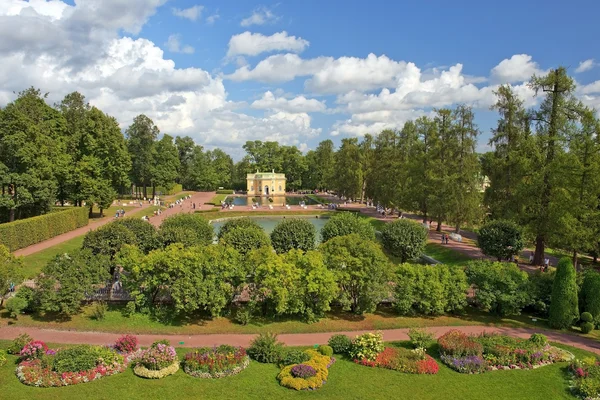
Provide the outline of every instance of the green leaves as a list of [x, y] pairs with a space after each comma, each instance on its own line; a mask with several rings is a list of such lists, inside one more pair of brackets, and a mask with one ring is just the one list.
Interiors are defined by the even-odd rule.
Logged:
[[571, 262], [568, 258], [564, 258], [559, 261], [553, 286], [548, 321], [551, 327], [559, 329], [565, 329], [570, 328], [579, 317], [578, 298], [576, 278], [576, 272]]
[[279, 253], [285, 253], [293, 249], [299, 249], [305, 251], [311, 250], [315, 248], [316, 232], [315, 226], [305, 219], [297, 218], [287, 218], [282, 220], [276, 225], [271, 234], [271, 242], [275, 250]]
[[477, 244], [486, 255], [497, 258], [498, 261], [505, 260], [509, 260], [514, 256], [519, 254], [525, 245], [520, 227], [512, 221], [500, 220], [496, 220], [488, 223], [481, 227], [479, 231]]
[[405, 262], [419, 258], [423, 253], [427, 240], [428, 232], [420, 223], [406, 219], [399, 219], [384, 226], [381, 232], [381, 238], [384, 248], [393, 255], [400, 258], [401, 262]]

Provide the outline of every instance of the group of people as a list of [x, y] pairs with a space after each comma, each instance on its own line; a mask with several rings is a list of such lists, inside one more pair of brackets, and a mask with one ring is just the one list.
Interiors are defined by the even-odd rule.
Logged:
[[441, 238], [441, 244], [448, 244], [449, 242], [449, 235], [445, 233], [442, 233]]
[[125, 210], [124, 209], [121, 209], [117, 210], [115, 215], [115, 219], [121, 217], [121, 218], [124, 217], [125, 213]]

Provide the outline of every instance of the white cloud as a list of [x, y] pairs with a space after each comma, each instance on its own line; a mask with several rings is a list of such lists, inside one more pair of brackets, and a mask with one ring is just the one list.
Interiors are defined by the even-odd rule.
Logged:
[[257, 109], [267, 109], [292, 113], [322, 112], [326, 110], [326, 106], [325, 102], [314, 99], [308, 99], [303, 96], [298, 96], [291, 99], [291, 100], [284, 97], [276, 97], [270, 90], [264, 93], [262, 98], [253, 102], [250, 107]]
[[576, 73], [581, 73], [587, 71], [591, 69], [596, 65], [593, 59], [589, 59], [579, 63], [579, 65], [575, 70]]
[[254, 80], [267, 83], [291, 81], [297, 77], [312, 75], [320, 70], [332, 58], [322, 57], [308, 60], [304, 60], [297, 55], [288, 53], [289, 54], [279, 54], [270, 56], [259, 62], [252, 70], [248, 65], [238, 69], [233, 73], [224, 77], [234, 81], [239, 81]]
[[210, 25], [214, 24], [220, 17], [221, 16], [217, 13], [216, 13], [212, 15], [211, 15], [206, 18], [206, 23]]
[[191, 21], [197, 21], [199, 18], [204, 7], [200, 5], [196, 5], [185, 9], [172, 8], [172, 12], [175, 16], [187, 19]]
[[599, 80], [583, 86], [578, 90], [583, 94], [587, 94], [600, 93], [600, 80]]
[[189, 54], [193, 54], [195, 50], [192, 46], [186, 45], [182, 46], [180, 41], [182, 36], [178, 34], [174, 34], [169, 36], [167, 41], [165, 44], [168, 50], [172, 52], [179, 53]]
[[255, 10], [254, 11], [251, 16], [246, 18], [241, 21], [240, 25], [243, 27], [247, 27], [253, 25], [262, 25], [276, 21], [280, 18], [276, 15], [269, 9], [265, 7], [262, 7]]
[[299, 37], [293, 36], [289, 36], [286, 31], [276, 33], [270, 36], [266, 36], [259, 33], [253, 33], [246, 31], [247, 32], [232, 36], [229, 42], [229, 46], [227, 56], [243, 55], [254, 56], [265, 52], [280, 51], [302, 52], [305, 48], [309, 46], [309, 42]]
[[525, 54], [518, 54], [513, 56], [509, 59], [504, 59], [496, 66], [491, 71], [492, 78], [495, 82], [504, 83], [510, 83], [528, 81], [534, 74], [539, 75], [545, 74], [547, 72], [540, 69], [537, 63], [532, 61], [532, 56]]

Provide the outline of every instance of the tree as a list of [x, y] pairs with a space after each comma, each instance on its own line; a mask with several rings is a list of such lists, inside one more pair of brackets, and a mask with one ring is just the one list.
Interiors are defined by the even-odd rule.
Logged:
[[178, 214], [166, 218], [161, 225], [159, 231], [159, 236], [161, 241], [165, 247], [174, 243], [182, 243], [187, 247], [208, 245], [213, 243], [214, 235], [214, 231], [212, 226], [209, 221], [200, 215], [194, 214]]
[[67, 318], [79, 312], [81, 307], [81, 303], [85, 300], [87, 294], [93, 293], [94, 285], [105, 283], [109, 276], [106, 266], [109, 257], [102, 255], [95, 255], [89, 250], [80, 250], [70, 254], [58, 255], [45, 266], [36, 280], [37, 291], [36, 295], [39, 300], [39, 309], [45, 312], [53, 312]]
[[156, 186], [160, 186], [169, 188], [173, 186], [178, 176], [178, 172], [180, 168], [180, 163], [177, 148], [173, 142], [173, 138], [169, 135], [165, 134], [160, 140], [154, 143], [153, 158], [153, 164], [151, 168], [151, 179], [153, 190], [152, 197], [154, 197], [156, 193]]
[[495, 313], [503, 316], [508, 315], [519, 315], [522, 309], [530, 303], [530, 297], [528, 289], [529, 282], [527, 273], [519, 269], [519, 267], [512, 263], [505, 263], [482, 261], [473, 261], [468, 264], [465, 271], [467, 275], [469, 284], [474, 286], [474, 297], [476, 305], [485, 311]]
[[121, 225], [131, 231], [135, 239], [135, 244], [142, 252], [147, 253], [159, 247], [159, 240], [156, 229], [150, 222], [135, 218], [120, 218], [113, 223]]
[[158, 137], [159, 133], [159, 129], [155, 126], [153, 120], [142, 114], [134, 118], [133, 124], [128, 127], [126, 131], [127, 145], [131, 158], [132, 164], [131, 174], [133, 182], [137, 185], [143, 187], [143, 196], [147, 198], [147, 187], [151, 182], [154, 162], [154, 143]]
[[338, 195], [351, 199], [355, 199], [359, 198], [362, 192], [362, 187], [363, 181], [361, 165], [361, 153], [357, 138], [343, 138], [339, 149], [335, 154], [335, 158], [334, 175], [332, 179], [333, 187]]
[[224, 234], [220, 235], [219, 242], [224, 245], [234, 247], [240, 254], [245, 255], [252, 250], [267, 247], [270, 249], [270, 241], [269, 237], [262, 228], [240, 227], [236, 227], [228, 230]]
[[332, 187], [332, 181], [334, 173], [335, 154], [334, 149], [334, 143], [330, 140], [325, 140], [320, 142], [315, 150], [310, 151], [305, 155], [307, 167], [303, 181], [303, 187], [307, 189], [318, 189], [323, 190]]
[[322, 245], [320, 249], [324, 255], [327, 268], [334, 272], [340, 289], [340, 296], [339, 301], [348, 309], [355, 313], [373, 312], [379, 302], [390, 294], [388, 284], [392, 276], [392, 272], [390, 263], [378, 244], [364, 239], [355, 233], [350, 235], [334, 237]]
[[94, 256], [107, 256], [110, 261], [111, 273], [115, 266], [114, 262], [115, 256], [123, 245], [136, 245], [138, 242], [134, 233], [122, 223], [117, 223], [113, 222], [105, 225], [95, 230], [91, 230], [85, 235], [81, 249], [89, 249]]
[[524, 246], [524, 241], [521, 229], [518, 225], [511, 221], [503, 220], [495, 220], [487, 223], [480, 228], [478, 236], [477, 243], [483, 253], [489, 256], [497, 258], [498, 261], [507, 260], [511, 260], [513, 256], [519, 255]]
[[296, 218], [287, 219], [287, 218], [280, 221], [275, 227], [270, 235], [273, 248], [279, 253], [285, 253], [293, 249], [298, 249], [304, 251], [314, 250], [316, 237], [316, 231], [315, 226], [306, 219]]
[[374, 229], [366, 219], [362, 219], [356, 214], [349, 212], [336, 213], [336, 214], [330, 218], [324, 226], [321, 231], [322, 242], [326, 242], [331, 239], [338, 236], [343, 236], [351, 234], [356, 234], [365, 240], [374, 240], [375, 236]]
[[428, 236], [428, 232], [421, 224], [405, 219], [400, 219], [390, 223], [386, 224], [381, 231], [381, 238], [384, 248], [391, 254], [399, 258], [402, 263], [419, 258], [423, 254]]
[[0, 299], [3, 299], [9, 292], [12, 284], [18, 284], [23, 278], [23, 268], [22, 260], [13, 256], [7, 247], [0, 245]]
[[559, 329], [566, 329], [571, 327], [574, 322], [579, 318], [578, 299], [576, 277], [576, 273], [571, 262], [568, 258], [564, 258], [559, 261], [556, 272], [553, 287], [548, 321], [551, 327]]
[[219, 240], [228, 232], [236, 228], [252, 229], [256, 228], [257, 229], [262, 229], [262, 227], [253, 219], [246, 217], [240, 218], [230, 218], [226, 220], [219, 230], [218, 235]]
[[175, 145], [177, 149], [179, 161], [179, 168], [178, 173], [177, 182], [183, 185], [184, 188], [189, 188], [189, 171], [193, 156], [193, 151], [196, 146], [193, 139], [189, 136], [181, 137], [177, 136], [175, 139]]
[[598, 295], [600, 292], [600, 273], [599, 273], [590, 269], [584, 272], [583, 283], [581, 289], [581, 308], [592, 315], [595, 324], [600, 323], [600, 296]]
[[281, 172], [285, 174], [286, 178], [286, 190], [290, 190], [294, 191], [303, 188], [303, 183], [302, 178], [306, 172], [307, 168], [305, 157], [303, 156], [301, 151], [296, 146], [284, 146], [281, 148], [282, 160]]

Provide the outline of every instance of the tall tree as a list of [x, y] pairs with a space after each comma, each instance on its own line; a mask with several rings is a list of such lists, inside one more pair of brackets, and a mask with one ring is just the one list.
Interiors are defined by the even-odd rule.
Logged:
[[452, 195], [452, 188], [453, 184], [451, 176], [455, 171], [456, 166], [454, 156], [456, 153], [457, 142], [456, 133], [454, 127], [454, 116], [451, 109], [438, 109], [434, 118], [434, 123], [436, 124], [439, 135], [439, 140], [433, 150], [433, 155], [436, 166], [433, 170], [432, 200], [430, 207], [432, 214], [437, 221], [437, 226], [436, 230], [440, 233], [442, 222], [447, 219], [451, 210], [450, 200]]
[[155, 196], [156, 186], [171, 187], [175, 182], [178, 176], [178, 172], [180, 168], [180, 162], [178, 152], [171, 136], [165, 133], [162, 138], [154, 144], [153, 157], [153, 164], [151, 170], [151, 178], [153, 190], [152, 193], [153, 198]]
[[138, 186], [143, 186], [143, 196], [147, 198], [147, 186], [151, 184], [154, 161], [154, 144], [159, 134], [159, 130], [151, 119], [142, 114], [135, 118], [133, 124], [128, 127], [126, 131], [127, 143], [132, 162], [132, 168], [131, 173], [132, 181]]
[[343, 138], [339, 150], [335, 153], [334, 182], [334, 188], [338, 194], [352, 199], [356, 199], [361, 195], [363, 182], [362, 178], [361, 159], [361, 152], [357, 138]]
[[439, 136], [437, 126], [429, 117], [421, 117], [415, 121], [416, 133], [418, 140], [410, 152], [409, 175], [410, 185], [408, 194], [410, 201], [413, 205], [414, 209], [419, 210], [423, 217], [423, 222], [427, 222], [428, 218], [431, 218], [433, 211], [432, 205], [435, 186], [434, 174], [440, 167], [433, 158], [434, 154], [434, 149], [438, 148]]
[[177, 148], [180, 165], [178, 173], [177, 182], [181, 184], [186, 188], [190, 187], [189, 186], [189, 171], [193, 157], [195, 145], [194, 141], [190, 136], [181, 137], [177, 136], [175, 139], [175, 145]]

